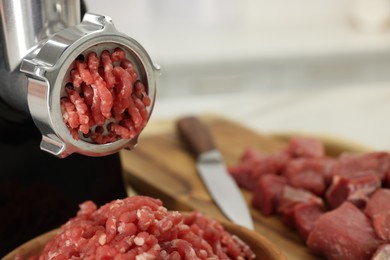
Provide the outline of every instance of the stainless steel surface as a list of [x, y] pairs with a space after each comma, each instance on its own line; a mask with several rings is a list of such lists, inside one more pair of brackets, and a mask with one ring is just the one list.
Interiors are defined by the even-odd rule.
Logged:
[[24, 74], [19, 72], [19, 65], [22, 60], [32, 49], [36, 48], [37, 44], [51, 35], [67, 27], [77, 25], [80, 21], [80, 0], [0, 0], [0, 10], [2, 26], [2, 39], [1, 43], [2, 47], [0, 67], [0, 77], [1, 83], [0, 92], [0, 96], [20, 112], [29, 113], [27, 101], [27, 79]]
[[197, 166], [200, 175], [208, 190], [211, 194], [215, 202], [229, 219], [238, 224], [253, 230], [254, 226], [247, 204], [235, 182], [227, 172], [220, 153], [216, 150], [214, 150], [201, 154], [198, 158]]
[[12, 1], [0, 0], [0, 8], [2, 19], [2, 43], [3, 50], [1, 58], [5, 61], [0, 66], [0, 77], [2, 81], [0, 89], [0, 99], [17, 110], [31, 115], [42, 134], [41, 149], [60, 157], [65, 157], [72, 153], [79, 153], [90, 156], [102, 156], [114, 153], [123, 148], [132, 148], [136, 145], [138, 136], [132, 139], [123, 139], [110, 143], [102, 145], [95, 144], [80, 134], [81, 140], [77, 141], [72, 137], [63, 120], [60, 104], [61, 97], [65, 96], [65, 86], [68, 81], [70, 71], [76, 58], [80, 55], [85, 55], [91, 51], [95, 51], [99, 55], [103, 49], [111, 51], [118, 47], [122, 48], [126, 54], [126, 58], [132, 61], [138, 71], [140, 79], [146, 84], [152, 103], [147, 109], [150, 115], [152, 111], [156, 94], [156, 82], [159, 68], [153, 64], [148, 54], [140, 44], [128, 36], [117, 31], [111, 19], [106, 16], [87, 13], [80, 24], [80, 0], [36, 0], [28, 1], [16, 0]]
[[19, 65], [21, 61], [40, 41], [53, 34], [65, 28], [75, 25], [80, 22], [80, 0], [31, 0], [27, 1], [23, 0], [0, 0], [0, 8], [3, 30], [3, 42], [6, 53], [7, 68], [11, 71], [15, 70]]
[[[94, 51], [99, 55], [103, 49], [112, 51], [117, 47], [121, 47], [126, 53], [128, 59], [132, 60], [139, 72], [143, 82], [147, 82], [150, 96], [154, 104], [156, 83], [156, 74], [157, 70], [145, 50], [133, 39], [117, 31], [109, 17], [91, 14], [86, 14], [81, 24], [62, 30], [40, 46], [23, 60], [20, 70], [28, 76], [28, 103], [31, 114], [36, 124], [41, 131], [43, 136], [40, 148], [62, 158], [75, 152], [91, 156], [102, 156], [116, 152], [124, 147], [132, 149], [137, 142], [138, 136], [130, 140], [122, 139], [115, 142], [102, 145], [94, 144], [86, 140], [75, 140], [70, 133], [63, 121], [62, 113], [60, 109], [60, 100], [65, 94], [65, 87], [67, 79], [74, 62], [79, 55]], [[148, 108], [150, 117], [153, 105]]]

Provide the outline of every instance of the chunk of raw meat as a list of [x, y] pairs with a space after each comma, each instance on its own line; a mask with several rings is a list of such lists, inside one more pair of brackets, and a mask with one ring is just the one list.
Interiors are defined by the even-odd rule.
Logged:
[[386, 260], [390, 259], [390, 244], [383, 244], [385, 245], [381, 245], [376, 251], [371, 259], [372, 260]]
[[326, 199], [328, 203], [331, 208], [335, 208], [342, 204], [343, 202], [348, 201], [354, 204], [359, 207], [364, 207], [369, 198], [370, 195], [381, 186], [381, 182], [377, 176], [373, 173], [353, 178], [349, 178], [338, 176], [334, 176], [333, 182], [329, 189], [327, 190], [326, 195]]
[[390, 188], [390, 171], [388, 172], [386, 173], [388, 174], [386, 174], [384, 183], [386, 187]]
[[295, 204], [293, 214], [293, 218], [295, 222], [295, 226], [299, 233], [302, 238], [306, 241], [310, 233], [311, 232], [320, 216], [322, 216], [325, 212], [324, 208], [316, 204], [310, 203], [311, 204], [304, 203], [300, 203], [296, 205]]
[[370, 217], [375, 215], [376, 214], [386, 213], [390, 213], [390, 189], [386, 189], [382, 188], [374, 192], [371, 197], [367, 204], [365, 209], [365, 213]]
[[333, 178], [332, 173], [333, 168], [336, 163], [337, 163], [337, 159], [331, 158], [325, 158], [322, 160], [323, 166], [323, 171], [322, 171], [325, 182], [325, 183], [328, 187], [331, 183]]
[[324, 163], [322, 159], [316, 159], [298, 158], [290, 161], [287, 165], [283, 173], [283, 174], [287, 179], [288, 184], [296, 188], [299, 188], [307, 190], [321, 197], [325, 191], [326, 187], [324, 176]]
[[366, 206], [365, 212], [373, 222], [374, 228], [378, 236], [382, 239], [386, 241], [390, 241], [390, 189], [378, 189], [371, 197]]
[[259, 210], [266, 216], [272, 215], [275, 211], [278, 206], [281, 197], [283, 193], [284, 186], [286, 185], [286, 180], [283, 176], [274, 175], [268, 174], [270, 175], [265, 175], [260, 178], [254, 191], [252, 199], [252, 205]]
[[356, 259], [362, 260], [369, 259], [380, 245], [380, 241], [377, 237], [374, 230], [371, 225], [370, 220], [364, 214], [364, 213], [351, 203], [345, 202], [338, 208], [322, 215], [317, 221], [313, 229], [308, 238], [307, 242], [309, 249], [315, 253], [322, 255], [329, 259], [337, 260]]
[[288, 154], [283, 152], [276, 153], [268, 155], [262, 154], [258, 152], [253, 149], [248, 149], [244, 151], [244, 152], [238, 164], [234, 166], [230, 166], [228, 170], [239, 186], [250, 190], [254, 190], [257, 182], [262, 175], [269, 174], [279, 174], [285, 166], [290, 158]]
[[291, 187], [292, 186], [284, 185], [283, 192], [279, 202], [278, 211], [281, 215], [282, 222], [288, 227], [295, 228], [294, 211], [294, 207], [298, 204], [309, 204], [318, 206], [322, 208], [324, 207], [323, 200], [319, 197], [315, 196], [315, 195], [308, 191]]
[[363, 155], [349, 154], [347, 153], [340, 156], [332, 170], [332, 176], [337, 175], [345, 177], [358, 177], [366, 174], [363, 172], [371, 171], [375, 173], [381, 181], [384, 180], [385, 176], [389, 173], [390, 169], [390, 157], [389, 153], [385, 152], [371, 152], [373, 153], [361, 154]]
[[287, 152], [288, 152], [294, 157], [316, 158], [320, 158], [324, 157], [324, 148], [322, 143], [318, 140], [313, 138], [301, 137], [294, 137], [289, 140], [288, 148], [287, 146]]

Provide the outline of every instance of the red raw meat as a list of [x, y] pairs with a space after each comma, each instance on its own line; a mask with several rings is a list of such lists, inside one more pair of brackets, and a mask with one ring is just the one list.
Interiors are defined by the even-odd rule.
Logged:
[[390, 188], [390, 171], [386, 173], [385, 180], [384, 182], [386, 187]]
[[316, 204], [310, 203], [298, 203], [298, 204], [294, 206], [293, 214], [293, 218], [295, 223], [295, 227], [298, 231], [302, 238], [306, 241], [310, 233], [311, 232], [320, 216], [322, 216], [325, 212], [324, 208], [323, 207]]
[[238, 185], [249, 190], [254, 190], [257, 182], [260, 177], [259, 173], [254, 171], [254, 166], [256, 162], [261, 162], [265, 156], [250, 148], [244, 151], [239, 161], [236, 165], [228, 167], [228, 170], [232, 177], [234, 178]]
[[382, 239], [388, 242], [390, 242], [390, 215], [388, 211], [387, 214], [379, 214], [375, 215], [372, 217], [373, 225], [377, 235]]
[[76, 106], [67, 98], [62, 98], [60, 102], [61, 102], [61, 110], [63, 115], [63, 119], [65, 123], [70, 127], [68, 128], [75, 128], [79, 127], [80, 124], [79, 115], [76, 109]]
[[[84, 61], [80, 59], [76, 59], [75, 63], [75, 67], [79, 73], [80, 76], [83, 81], [84, 82], [88, 85], [92, 84], [93, 82], [93, 78], [90, 72], [87, 67], [87, 65]], [[75, 75], [77, 75], [76, 73]]]
[[269, 174], [279, 174], [283, 169], [289, 160], [290, 158], [288, 154], [283, 152], [275, 153], [269, 155], [265, 155], [258, 152], [251, 148], [245, 150], [238, 164], [234, 166], [230, 166], [228, 169], [232, 176], [241, 187], [251, 190], [254, 190], [257, 182], [262, 175]]
[[383, 244], [378, 248], [372, 257], [371, 260], [386, 260], [390, 259], [390, 244]]
[[309, 249], [315, 253], [325, 256], [328, 259], [338, 260], [355, 259], [364, 260], [370, 258], [381, 243], [377, 237], [369, 219], [355, 206], [352, 203], [346, 202], [339, 207], [322, 215], [317, 221], [313, 229], [308, 238], [307, 242]]
[[126, 55], [124, 51], [120, 48], [116, 48], [112, 54], [111, 53], [111, 58], [112, 62], [114, 62], [126, 60]]
[[332, 173], [333, 168], [336, 163], [337, 163], [337, 159], [331, 158], [325, 158], [322, 160], [323, 166], [323, 171], [322, 171], [326, 186], [329, 186], [331, 183], [333, 178]]
[[373, 223], [376, 232], [378, 236], [382, 239], [386, 241], [390, 241], [390, 189], [378, 189], [371, 197], [367, 204], [365, 209], [365, 213], [370, 217]]
[[257, 208], [266, 216], [272, 215], [278, 207], [279, 201], [283, 193], [284, 186], [286, 185], [286, 180], [283, 176], [274, 175], [268, 174], [270, 175], [265, 175], [260, 178], [254, 191], [252, 199], [252, 205]]
[[315, 205], [323, 208], [324, 206], [323, 200], [319, 197], [315, 196], [315, 195], [308, 191], [291, 187], [292, 186], [285, 185], [283, 188], [283, 192], [281, 197], [279, 200], [278, 211], [281, 215], [282, 221], [287, 227], [295, 228], [295, 221], [293, 216], [294, 214], [294, 207], [298, 204], [302, 204], [300, 203]]
[[294, 137], [289, 140], [288, 148], [287, 146], [287, 151], [294, 157], [318, 158], [323, 158], [324, 156], [324, 148], [322, 144], [319, 140], [313, 138], [301, 137]]
[[116, 82], [115, 78], [113, 74], [113, 67], [109, 52], [106, 50], [101, 53], [101, 58], [104, 70], [104, 78], [107, 84], [107, 88], [111, 89], [112, 88], [113, 88]]
[[146, 89], [144, 85], [141, 81], [136, 81], [135, 84], [135, 95], [136, 95], [138, 99], [142, 100], [145, 106], [149, 106], [151, 103], [151, 101], [146, 92]]
[[73, 90], [67, 88], [66, 90], [71, 103], [73, 103], [77, 111], [80, 124], [80, 131], [86, 134], [89, 132], [89, 115], [88, 108], [86, 104], [77, 91]]
[[390, 189], [381, 188], [374, 192], [371, 197], [367, 204], [365, 209], [365, 213], [370, 217], [376, 215], [374, 214], [390, 213]]
[[345, 177], [358, 177], [366, 174], [363, 172], [372, 171], [378, 176], [378, 178], [382, 181], [389, 172], [390, 170], [390, 157], [389, 153], [385, 152], [374, 152], [370, 153], [364, 154], [359, 155], [346, 153], [341, 155], [334, 166], [332, 170], [332, 176], [337, 175]]
[[106, 119], [110, 119], [112, 114], [111, 115], [111, 110], [113, 106], [113, 96], [112, 94], [107, 87], [106, 83], [103, 78], [99, 75], [97, 71], [96, 71], [92, 73], [92, 74], [94, 78], [94, 83], [91, 84], [92, 88], [97, 91], [97, 95], [99, 96], [100, 100], [100, 110], [102, 114]]
[[176, 211], [168, 211], [159, 200], [141, 196], [133, 196], [128, 198], [113, 201], [97, 209], [96, 205], [90, 201], [81, 204], [77, 216], [71, 219], [61, 227], [61, 231], [45, 245], [44, 249], [39, 259], [116, 259], [120, 260], [131, 259], [252, 259], [256, 257], [248, 246], [238, 238], [230, 234], [217, 222], [204, 216], [199, 212], [193, 212], [185, 216]]
[[[386, 152], [373, 152], [365, 154], [351, 154], [345, 153], [336, 158], [332, 158], [324, 156], [324, 148], [320, 141], [310, 138], [297, 137], [291, 138], [286, 149], [280, 153], [276, 153], [269, 155], [259, 153], [251, 149], [247, 149], [236, 166], [230, 168], [230, 172], [240, 186], [253, 190], [252, 205], [261, 211], [263, 215], [268, 216], [277, 211], [281, 216], [282, 223], [288, 227], [295, 228], [313, 251], [329, 259], [369, 259], [380, 244], [384, 242], [390, 242], [390, 189], [380, 189], [383, 182], [390, 188], [390, 154]], [[381, 248], [376, 254], [376, 258], [390, 253], [390, 248]], [[325, 206], [322, 198], [326, 199], [327, 205], [335, 210], [329, 211]], [[358, 209], [365, 208], [368, 218]]]
[[326, 200], [331, 208], [335, 208], [342, 204], [343, 202], [348, 201], [353, 203], [359, 207], [364, 207], [370, 196], [373, 192], [381, 186], [381, 182], [375, 174], [372, 172], [359, 177], [351, 178], [342, 177], [337, 175], [333, 177], [333, 183], [329, 188], [326, 193]]
[[[67, 126], [74, 139], [79, 140], [81, 133], [85, 137], [90, 137], [94, 143], [103, 144], [113, 142], [119, 139], [130, 139], [135, 137], [146, 125], [149, 115], [148, 108], [152, 102], [147, 93], [147, 86], [138, 79], [138, 75], [132, 62], [126, 59], [126, 54], [121, 48], [117, 48], [111, 53], [107, 50], [102, 51], [100, 58], [95, 52], [91, 52], [86, 55], [86, 60], [82, 55], [74, 61], [74, 68], [70, 71], [69, 80], [66, 91], [67, 97], [63, 97], [61, 103], [61, 108], [64, 122]], [[102, 127], [104, 131], [96, 131], [97, 126]]]
[[287, 179], [288, 184], [296, 188], [299, 188], [307, 190], [321, 197], [324, 194], [326, 187], [324, 176], [324, 163], [322, 159], [314, 159], [300, 158], [298, 159], [294, 159], [289, 162], [284, 170], [283, 174]]

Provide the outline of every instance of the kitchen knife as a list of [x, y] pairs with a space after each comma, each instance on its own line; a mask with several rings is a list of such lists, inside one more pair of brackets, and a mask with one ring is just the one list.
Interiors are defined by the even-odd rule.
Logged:
[[227, 171], [221, 155], [216, 148], [211, 135], [206, 126], [195, 117], [186, 117], [179, 119], [177, 126], [179, 133], [186, 142], [192, 152], [197, 158], [197, 170], [213, 199], [218, 206], [227, 218], [236, 223], [250, 229], [254, 229], [253, 223], [246, 201], [245, 201], [241, 192], [234, 180]]

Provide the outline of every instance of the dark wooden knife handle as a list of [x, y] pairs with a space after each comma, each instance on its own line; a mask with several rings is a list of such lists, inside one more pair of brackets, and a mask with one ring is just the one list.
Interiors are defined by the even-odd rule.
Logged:
[[190, 149], [196, 157], [200, 155], [199, 154], [215, 149], [215, 145], [213, 141], [212, 136], [208, 129], [206, 125], [205, 125], [195, 117], [189, 116], [190, 117], [185, 117], [178, 120], [177, 126], [179, 133], [184, 140], [186, 142]]

